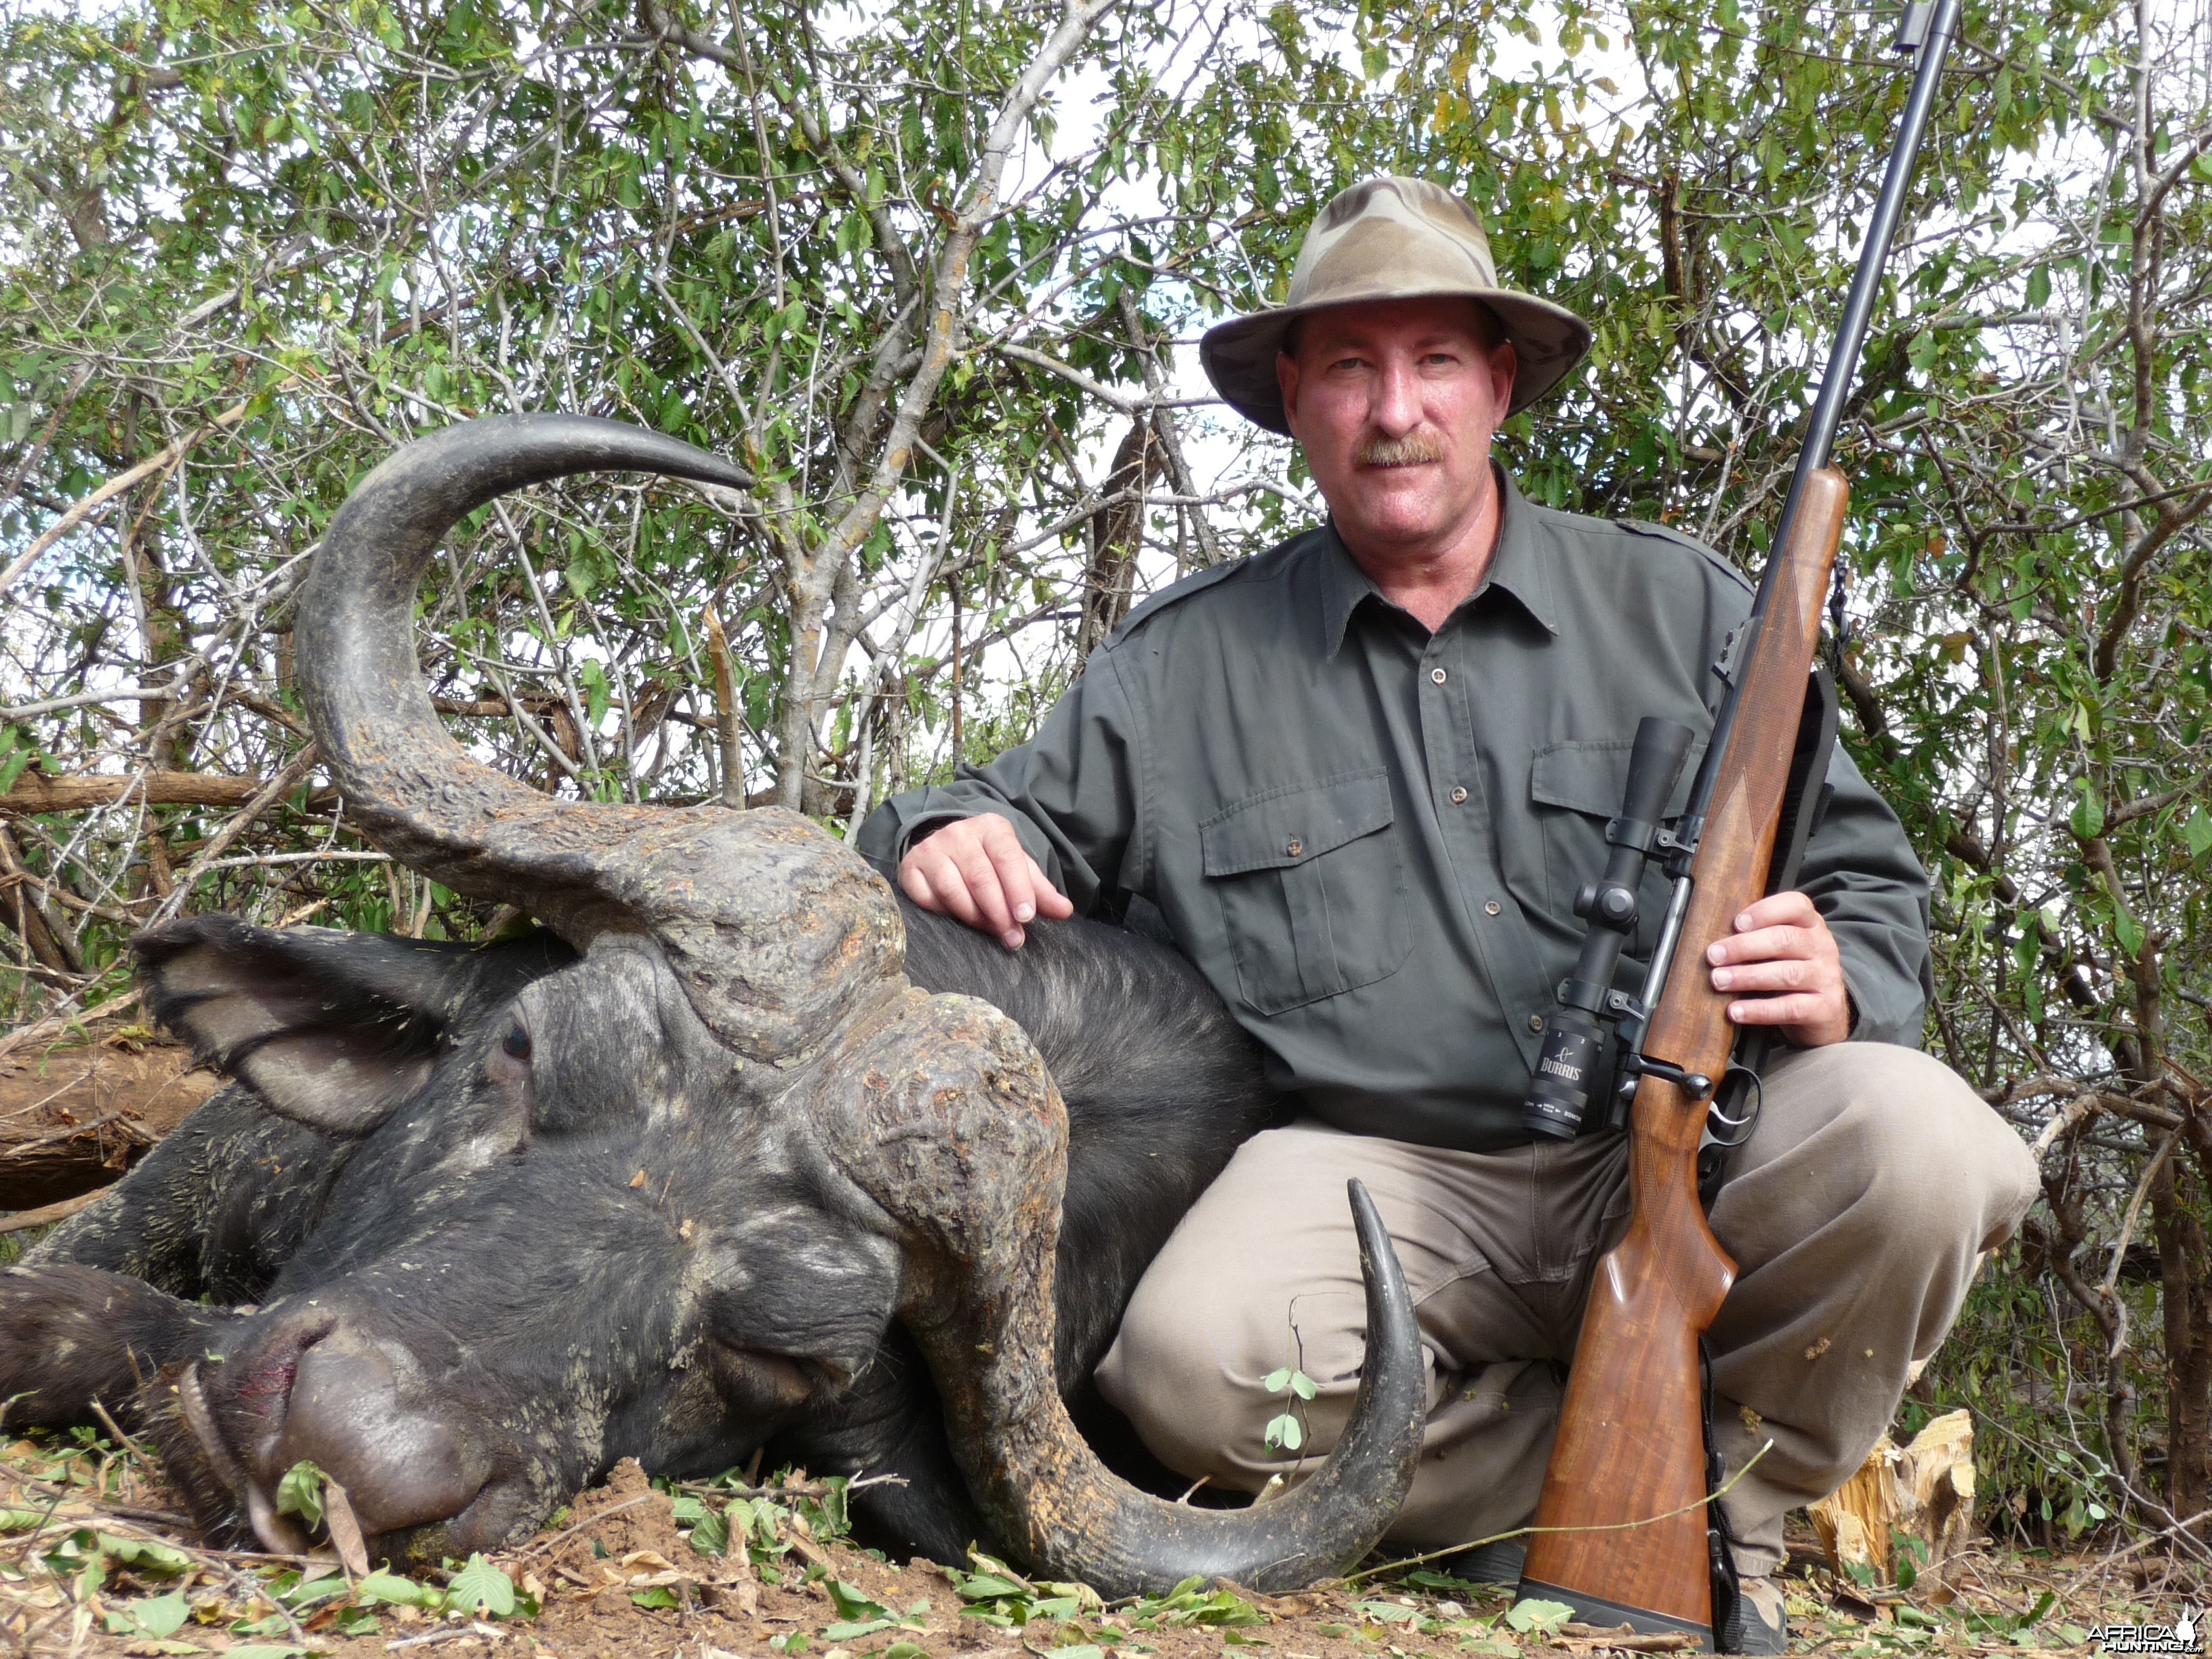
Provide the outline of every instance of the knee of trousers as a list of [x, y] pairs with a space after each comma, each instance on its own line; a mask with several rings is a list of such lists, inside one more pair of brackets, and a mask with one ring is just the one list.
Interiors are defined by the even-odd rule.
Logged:
[[[1769, 1093], [1778, 1109], [1767, 1146], [1756, 1133], [1742, 1156], [1743, 1199], [1757, 1192], [1763, 1204], [1826, 1209], [1826, 1218], [1806, 1213], [1801, 1220], [1816, 1226], [1849, 1213], [1850, 1232], [1881, 1247], [1916, 1254], [1930, 1249], [1990, 1249], [2008, 1237], [2040, 1190], [2035, 1162], [2014, 1131], [1958, 1076], [1930, 1055], [1899, 1045], [1848, 1042], [1793, 1054], [1773, 1074]], [[1717, 1231], [1729, 1219], [1728, 1184], [1714, 1210]]]
[[1329, 1294], [1299, 1297], [1293, 1313], [1231, 1295], [1211, 1296], [1188, 1279], [1170, 1287], [1142, 1281], [1095, 1380], [1105, 1401], [1127, 1417], [1149, 1449], [1170, 1468], [1192, 1478], [1206, 1475], [1231, 1486], [1256, 1490], [1283, 1460], [1264, 1443], [1267, 1423], [1292, 1404], [1287, 1395], [1267, 1391], [1264, 1379], [1279, 1368], [1295, 1364], [1320, 1385], [1320, 1397], [1300, 1410], [1310, 1436], [1306, 1450], [1323, 1454], [1334, 1443], [1349, 1407], [1363, 1354], [1364, 1308], [1358, 1297]]

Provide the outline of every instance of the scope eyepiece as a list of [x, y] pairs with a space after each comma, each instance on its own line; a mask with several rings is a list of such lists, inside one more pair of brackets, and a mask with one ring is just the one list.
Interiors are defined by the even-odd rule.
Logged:
[[1592, 1091], [1599, 1076], [1605, 1034], [1595, 1021], [1574, 1009], [1563, 1009], [1549, 1019], [1536, 1071], [1524, 1100], [1522, 1126], [1531, 1133], [1560, 1139], [1571, 1139], [1580, 1133]]

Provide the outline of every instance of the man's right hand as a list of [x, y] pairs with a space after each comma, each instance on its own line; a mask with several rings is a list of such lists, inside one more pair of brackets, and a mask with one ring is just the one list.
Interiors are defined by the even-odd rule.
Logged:
[[1057, 920], [1072, 916], [1074, 908], [1022, 847], [1012, 825], [1003, 817], [987, 813], [947, 824], [912, 845], [898, 867], [900, 887], [921, 908], [946, 915], [979, 931], [994, 934], [1009, 951], [1020, 948], [1025, 938], [1024, 925], [1040, 914]]

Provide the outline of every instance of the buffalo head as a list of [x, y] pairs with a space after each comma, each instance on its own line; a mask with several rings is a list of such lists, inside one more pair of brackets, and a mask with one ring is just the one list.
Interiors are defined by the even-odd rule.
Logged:
[[1352, 1424], [1328, 1463], [1279, 1500], [1254, 1510], [1204, 1511], [1155, 1500], [1109, 1474], [1073, 1426], [1054, 1379], [1053, 1273], [1066, 1158], [1066, 1115], [1052, 1077], [1018, 1025], [980, 1000], [924, 994], [901, 972], [905, 933], [889, 886], [832, 837], [795, 813], [556, 803], [469, 757], [434, 715], [409, 630], [416, 584], [440, 538], [463, 516], [514, 488], [583, 471], [641, 471], [738, 485], [732, 468], [680, 442], [601, 420], [528, 416], [470, 422], [407, 446], [367, 477], [331, 523], [299, 600], [295, 638], [303, 695], [319, 742], [352, 809], [386, 851], [456, 890], [522, 907], [565, 943], [513, 994], [467, 1001], [465, 1018], [392, 988], [390, 1018], [367, 1034], [319, 1026], [310, 990], [241, 989], [259, 944], [235, 926], [195, 924], [145, 942], [163, 1012], [319, 1135], [375, 1145], [377, 1176], [333, 1186], [331, 1204], [370, 1207], [312, 1239], [279, 1301], [195, 1334], [204, 1357], [173, 1370], [168, 1441], [195, 1481], [229, 1494], [273, 1546], [296, 1543], [269, 1497], [290, 1462], [310, 1458], [347, 1485], [382, 1547], [408, 1556], [451, 1554], [511, 1538], [646, 1435], [725, 1455], [733, 1415], [766, 1436], [795, 1411], [856, 1393], [894, 1320], [934, 1378], [953, 1455], [991, 1528], [1030, 1562], [1119, 1595], [1220, 1573], [1265, 1589], [1303, 1583], [1364, 1553], [1395, 1516], [1418, 1451], [1424, 1382], [1412, 1308], [1378, 1219], [1355, 1191], [1369, 1279], [1370, 1357]]

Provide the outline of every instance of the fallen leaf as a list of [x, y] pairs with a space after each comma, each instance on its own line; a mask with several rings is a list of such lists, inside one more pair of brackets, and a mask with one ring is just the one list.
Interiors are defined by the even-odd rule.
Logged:
[[321, 1497], [325, 1520], [331, 1542], [350, 1582], [366, 1577], [370, 1571], [364, 1535], [344, 1486], [325, 1475]]

